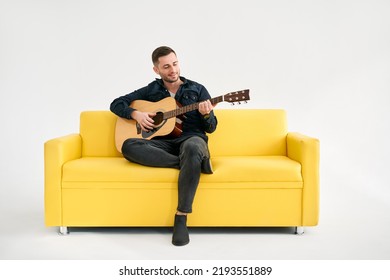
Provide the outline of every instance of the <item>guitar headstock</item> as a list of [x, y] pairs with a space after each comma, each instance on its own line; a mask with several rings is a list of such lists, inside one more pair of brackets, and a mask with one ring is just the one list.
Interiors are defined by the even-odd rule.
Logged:
[[249, 89], [245, 89], [247, 90], [242, 90], [234, 92], [229, 93], [223, 96], [224, 100], [224, 101], [229, 102], [234, 104], [235, 103], [241, 104], [241, 102], [247, 102], [247, 100], [250, 100], [249, 93]]

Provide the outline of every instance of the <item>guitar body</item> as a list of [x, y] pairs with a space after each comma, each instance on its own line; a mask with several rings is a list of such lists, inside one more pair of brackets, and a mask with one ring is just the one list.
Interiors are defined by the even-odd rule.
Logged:
[[136, 100], [131, 103], [130, 107], [142, 112], [153, 112], [157, 115], [153, 118], [157, 127], [152, 130], [148, 132], [142, 131], [135, 120], [131, 120], [123, 118], [118, 118], [116, 123], [115, 134], [115, 142], [117, 150], [120, 152], [124, 141], [129, 138], [150, 139], [157, 136], [163, 136], [168, 135], [175, 130], [176, 118], [171, 118], [162, 120], [161, 114], [167, 111], [175, 110], [177, 106], [175, 99], [171, 97], [168, 97], [157, 102], [152, 102], [141, 100]]

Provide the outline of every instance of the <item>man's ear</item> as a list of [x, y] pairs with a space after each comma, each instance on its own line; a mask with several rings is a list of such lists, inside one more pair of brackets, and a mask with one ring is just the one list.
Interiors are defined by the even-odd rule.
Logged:
[[153, 69], [155, 73], [159, 75], [159, 71], [157, 67], [155, 66], [154, 65]]

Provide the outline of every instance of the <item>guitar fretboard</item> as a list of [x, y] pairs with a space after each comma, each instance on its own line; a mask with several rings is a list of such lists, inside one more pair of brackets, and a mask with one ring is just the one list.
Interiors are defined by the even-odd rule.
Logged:
[[[196, 103], [181, 107], [178, 107], [177, 109], [169, 111], [163, 113], [163, 119], [167, 119], [175, 117], [186, 113], [192, 111], [196, 110], [199, 108], [199, 104], [201, 102]], [[209, 99], [212, 104], [216, 104], [223, 101], [223, 96], [218, 96], [220, 97], [217, 97]]]

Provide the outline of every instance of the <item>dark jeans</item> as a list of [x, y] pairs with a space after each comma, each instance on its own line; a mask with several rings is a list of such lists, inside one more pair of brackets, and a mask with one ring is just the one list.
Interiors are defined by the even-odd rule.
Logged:
[[181, 212], [188, 213], [192, 213], [192, 206], [199, 181], [201, 172], [201, 164], [203, 159], [209, 157], [209, 153], [207, 143], [201, 137], [195, 136], [185, 138], [165, 139], [153, 139], [149, 140], [141, 139], [127, 139], [122, 146], [122, 155], [128, 160], [143, 165], [155, 167], [164, 167], [180, 169], [178, 181], [178, 205], [177, 210]]

